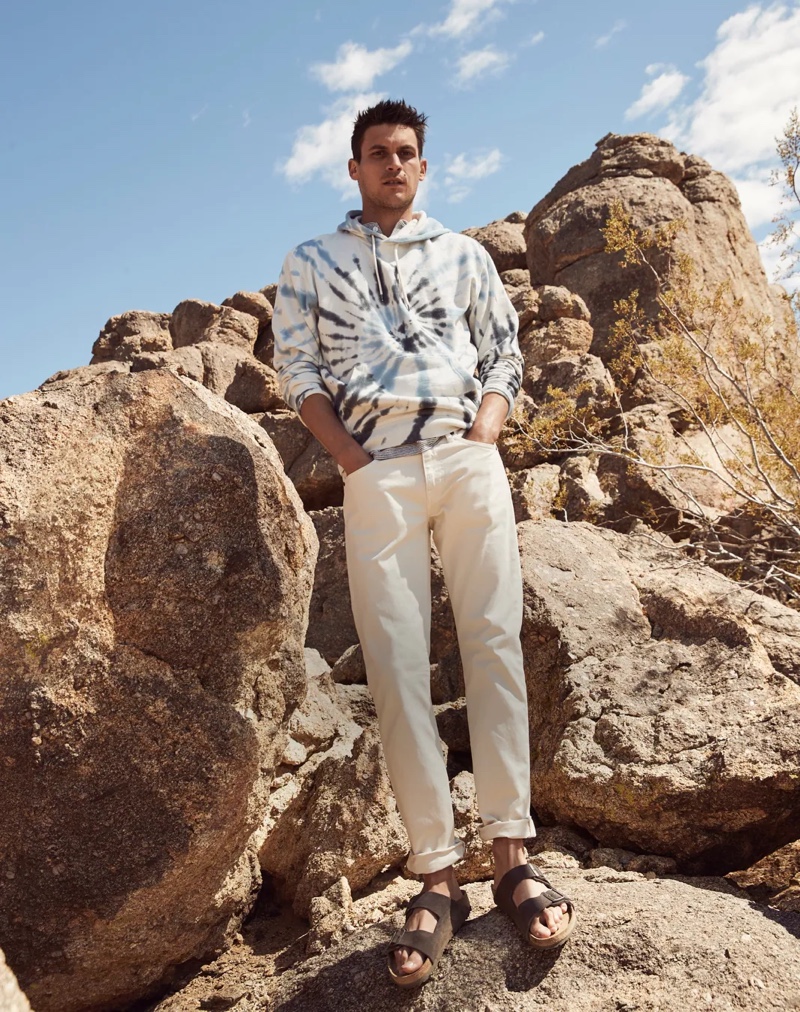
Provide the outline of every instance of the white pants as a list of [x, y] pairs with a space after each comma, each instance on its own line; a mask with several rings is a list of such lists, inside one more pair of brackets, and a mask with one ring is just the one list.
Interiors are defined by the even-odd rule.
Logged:
[[531, 838], [528, 715], [521, 646], [522, 584], [514, 514], [506, 473], [496, 446], [465, 440], [459, 433], [417, 455], [375, 460], [346, 477], [344, 503], [348, 573], [354, 619], [363, 651], [369, 687], [374, 698], [390, 779], [412, 846], [407, 868], [420, 875], [445, 868], [463, 857], [463, 843], [455, 837], [452, 804], [430, 693], [430, 530], [438, 550], [454, 614], [464, 672], [474, 772], [483, 838]]

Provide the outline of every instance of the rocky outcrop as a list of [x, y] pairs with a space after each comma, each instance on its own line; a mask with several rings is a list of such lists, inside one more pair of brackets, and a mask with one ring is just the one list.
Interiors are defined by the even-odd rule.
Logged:
[[385, 867], [400, 865], [408, 851], [408, 842], [390, 786], [377, 729], [355, 729], [351, 735], [345, 734], [324, 754], [315, 769], [304, 777], [297, 793], [275, 821], [260, 852], [261, 866], [274, 879], [281, 896], [291, 900], [297, 913], [308, 916], [313, 897], [320, 896], [344, 875], [352, 890], [363, 888]]
[[101, 331], [92, 348], [92, 364], [113, 360], [129, 362], [142, 352], [158, 352], [172, 350], [172, 341], [169, 329], [170, 314], [141, 311], [128, 311], [109, 319]]
[[499, 273], [511, 270], [526, 268], [526, 250], [523, 232], [524, 228], [525, 213], [517, 211], [503, 219], [495, 221], [483, 227], [466, 229], [464, 233], [477, 241], [487, 250]]
[[[562, 951], [538, 954], [523, 944], [511, 922], [493, 906], [489, 882], [466, 886], [472, 907], [471, 917], [448, 947], [431, 982], [405, 1001], [410, 1008], [440, 1012], [527, 1012], [564, 1007], [579, 1012], [669, 1012], [688, 1007], [753, 1010], [796, 1009], [800, 1000], [800, 948], [798, 915], [769, 912], [768, 916], [721, 879], [677, 880], [600, 868], [589, 870], [561, 870], [550, 873], [552, 881], [576, 900], [579, 920], [575, 933]], [[335, 895], [327, 901], [326, 916], [335, 924], [337, 910], [341, 910], [337, 942], [313, 958], [302, 960], [303, 940], [283, 952], [274, 971], [265, 976], [263, 948], [255, 938], [208, 968], [186, 990], [159, 1003], [153, 1012], [189, 1012], [194, 1009], [221, 1007], [220, 993], [235, 997], [237, 1012], [258, 1012], [266, 1006], [279, 1012], [393, 1012], [403, 1000], [385, 972], [385, 946], [403, 917], [397, 906], [420, 887], [416, 883], [392, 882], [383, 890], [353, 901]], [[370, 911], [380, 920], [370, 925]]]
[[256, 424], [199, 385], [162, 371], [127, 374], [106, 363], [69, 372], [36, 391], [0, 404], [0, 655], [5, 663], [0, 693], [4, 816], [0, 824], [3, 886], [0, 896], [0, 940], [37, 1012], [119, 1008], [138, 998], [179, 964], [224, 946], [248, 910], [260, 879], [251, 836], [259, 825], [273, 769], [283, 753], [290, 716], [305, 692], [303, 645], [316, 548], [315, 534], [271, 444]]
[[743, 866], [800, 835], [800, 685], [800, 615], [761, 597], [651, 541], [597, 530], [587, 525], [546, 522], [519, 525], [526, 602], [523, 635], [530, 704], [533, 806], [545, 819], [582, 826], [606, 846], [628, 847], [677, 858], [685, 868], [726, 870]]
[[800, 913], [800, 839], [766, 856], [748, 869], [732, 872], [726, 878], [759, 902], [766, 903], [780, 910]]
[[682, 154], [670, 142], [650, 134], [608, 135], [602, 139], [589, 159], [572, 168], [530, 212], [525, 225], [528, 267], [533, 284], [562, 285], [581, 296], [590, 310], [595, 334], [591, 351], [608, 363], [615, 353], [608, 336], [615, 317], [614, 302], [638, 288], [647, 317], [656, 321], [654, 280], [645, 271], [632, 267], [620, 271], [617, 256], [607, 254], [601, 229], [608, 218], [612, 201], [620, 199], [638, 227], [647, 228], [681, 218], [686, 225], [678, 240], [678, 248], [692, 257], [699, 271], [699, 282], [710, 293], [722, 282], [730, 283], [732, 296], [743, 299], [743, 308], [759, 317], [770, 311], [783, 330], [783, 312], [773, 287], [768, 284], [758, 252], [741, 211], [739, 199], [733, 184], [698, 156]]

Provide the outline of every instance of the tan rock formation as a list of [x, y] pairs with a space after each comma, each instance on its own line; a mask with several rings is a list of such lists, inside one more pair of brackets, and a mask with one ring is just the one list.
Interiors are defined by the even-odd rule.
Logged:
[[343, 483], [333, 458], [305, 426], [297, 415], [289, 410], [277, 411], [273, 410], [261, 418], [260, 423], [280, 453], [287, 474], [297, 490], [307, 510], [311, 511], [341, 505], [343, 501]]
[[110, 318], [101, 331], [92, 348], [92, 364], [113, 360], [129, 362], [139, 353], [168, 351], [172, 349], [172, 340], [169, 327], [170, 314], [141, 311], [129, 311]]
[[523, 636], [530, 701], [533, 805], [548, 820], [581, 825], [606, 846], [622, 846], [675, 857], [692, 868], [739, 868], [800, 834], [800, 808], [795, 797], [800, 779], [800, 615], [646, 540], [597, 530], [585, 525], [547, 521], [519, 525], [526, 601]]
[[732, 294], [743, 299], [745, 309], [762, 316], [766, 311], [782, 322], [783, 310], [777, 303], [775, 288], [768, 284], [758, 252], [742, 214], [734, 184], [699, 157], [680, 153], [670, 142], [650, 134], [608, 135], [601, 140], [590, 158], [571, 169], [531, 211], [525, 225], [527, 260], [532, 284], [562, 285], [581, 296], [590, 310], [595, 333], [592, 351], [608, 362], [614, 353], [609, 344], [609, 329], [615, 317], [613, 301], [627, 296], [634, 287], [642, 293], [642, 303], [652, 319], [656, 320], [653, 279], [634, 267], [621, 272], [616, 257], [605, 253], [602, 229], [614, 199], [620, 199], [639, 227], [649, 227], [680, 218], [687, 224], [679, 239], [679, 248], [691, 255], [709, 292], [722, 282], [730, 282]]
[[291, 900], [297, 913], [307, 917], [313, 897], [321, 895], [344, 875], [353, 891], [366, 886], [383, 868], [403, 863], [408, 850], [408, 842], [392, 795], [377, 729], [366, 729], [354, 736], [344, 735], [326, 752], [313, 773], [305, 777], [299, 791], [278, 818], [260, 851], [261, 867], [274, 878], [282, 896]]
[[516, 269], [524, 269], [526, 265], [525, 239], [523, 233], [525, 216], [523, 212], [515, 212], [503, 219], [492, 222], [486, 226], [466, 229], [463, 233], [477, 240], [486, 249], [500, 273]]
[[316, 549], [315, 533], [282, 470], [279, 457], [258, 426], [203, 387], [163, 371], [128, 374], [99, 366], [80, 368], [0, 406], [0, 653], [5, 663], [0, 695], [0, 737], [5, 758], [0, 852], [4, 874], [0, 905], [0, 939], [37, 1012], [75, 1012], [91, 1007], [118, 1008], [138, 998], [175, 966], [224, 945], [248, 909], [259, 878], [250, 836], [259, 824], [271, 773], [283, 750], [289, 717], [304, 693], [303, 643]]
[[173, 311], [170, 321], [170, 330], [175, 348], [211, 341], [235, 346], [252, 352], [258, 333], [258, 320], [248, 312], [244, 312], [225, 306], [220, 306], [199, 300], [188, 299], [180, 303]]
[[[727, 1012], [745, 1008], [758, 1012], [796, 1009], [800, 1003], [800, 946], [795, 915], [770, 912], [768, 916], [720, 879], [672, 880], [599, 868], [587, 871], [561, 870], [548, 873], [555, 884], [577, 900], [580, 922], [566, 948], [552, 955], [536, 954], [523, 944], [510, 921], [493, 906], [489, 882], [465, 886], [472, 905], [472, 916], [447, 949], [432, 980], [408, 1002], [409, 1008], [439, 1012], [531, 1012], [565, 1007], [577, 1012], [672, 1012], [689, 1007], [718, 1008]], [[404, 916], [402, 910], [372, 926], [350, 933], [343, 931], [338, 943], [320, 954], [267, 977], [268, 997], [246, 997], [263, 994], [264, 975], [256, 956], [219, 961], [182, 993], [159, 1004], [153, 1012], [185, 1012], [211, 1004], [221, 980], [237, 983], [241, 1012], [256, 1012], [265, 1005], [280, 1012], [394, 1012], [402, 998], [385, 973], [383, 950]], [[386, 905], [378, 893], [365, 901], [379, 910]], [[401, 882], [407, 893], [418, 892], [418, 884]], [[353, 915], [356, 920], [361, 900], [356, 900]]]

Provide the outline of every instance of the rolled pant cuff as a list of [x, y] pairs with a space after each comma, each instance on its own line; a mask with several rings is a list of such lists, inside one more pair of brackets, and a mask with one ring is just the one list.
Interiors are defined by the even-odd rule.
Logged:
[[444, 850], [420, 853], [416, 854], [412, 853], [408, 857], [406, 865], [409, 872], [420, 875], [433, 873], [450, 866], [463, 858], [465, 851], [464, 843], [460, 840], [456, 840], [452, 846]]
[[529, 817], [520, 820], [501, 822], [495, 822], [481, 826], [479, 832], [481, 839], [488, 841], [498, 838], [525, 839], [537, 836], [533, 820]]

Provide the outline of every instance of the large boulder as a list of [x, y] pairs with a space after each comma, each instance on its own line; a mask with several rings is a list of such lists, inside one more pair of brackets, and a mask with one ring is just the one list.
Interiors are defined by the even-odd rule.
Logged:
[[565, 949], [552, 953], [535, 952], [523, 943], [510, 920], [493, 906], [489, 882], [466, 886], [473, 914], [448, 947], [433, 978], [422, 991], [403, 999], [385, 971], [385, 946], [403, 919], [402, 900], [420, 889], [418, 883], [394, 882], [383, 891], [353, 902], [348, 917], [358, 924], [369, 923], [368, 912], [379, 922], [358, 930], [342, 930], [334, 946], [303, 961], [301, 938], [266, 976], [264, 946], [253, 934], [252, 952], [231, 953], [208, 968], [179, 994], [163, 1000], [153, 1012], [188, 1012], [193, 1009], [233, 1007], [249, 1012], [268, 1007], [276, 1012], [390, 1012], [400, 1007], [427, 1012], [529, 1012], [566, 1008], [579, 1012], [675, 1012], [684, 1008], [771, 1010], [796, 1010], [800, 1005], [800, 965], [799, 918], [755, 906], [721, 879], [675, 880], [600, 868], [547, 872], [553, 883], [576, 900], [579, 923]]
[[679, 249], [693, 257], [701, 284], [710, 292], [721, 283], [729, 283], [732, 296], [743, 299], [743, 308], [760, 317], [771, 312], [782, 328], [785, 313], [774, 287], [768, 283], [756, 245], [748, 229], [734, 185], [701, 158], [679, 152], [670, 142], [650, 134], [608, 135], [599, 142], [590, 158], [571, 169], [529, 213], [525, 227], [528, 263], [532, 284], [562, 285], [581, 296], [589, 308], [595, 333], [592, 351], [608, 363], [617, 354], [608, 337], [616, 315], [613, 302], [639, 289], [645, 311], [653, 322], [657, 316], [654, 281], [643, 269], [619, 269], [618, 256], [606, 254], [602, 231], [613, 201], [620, 199], [638, 227], [648, 228], [681, 218], [686, 225], [678, 240]]
[[519, 525], [525, 600], [523, 639], [530, 705], [533, 805], [546, 820], [581, 825], [606, 846], [627, 847], [674, 857], [693, 870], [741, 868], [800, 835], [800, 616], [647, 539], [628, 537], [585, 525], [543, 521]]
[[525, 215], [521, 212], [514, 212], [504, 219], [494, 221], [485, 226], [465, 229], [464, 234], [473, 238], [484, 247], [492, 259], [498, 272], [502, 273], [511, 270], [526, 268], [526, 257], [525, 240], [523, 235]]
[[303, 648], [317, 539], [273, 447], [257, 424], [200, 385], [163, 371], [114, 372], [109, 363], [63, 373], [36, 391], [0, 404], [0, 748], [3, 764], [3, 818], [0, 822], [0, 942], [38, 1012], [121, 1008], [167, 977], [171, 968], [226, 945], [251, 903], [260, 878], [251, 837], [258, 826], [274, 768], [285, 746], [287, 724], [305, 689]]

